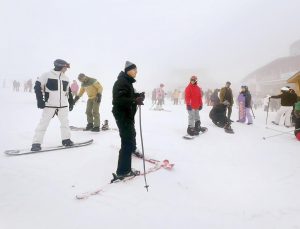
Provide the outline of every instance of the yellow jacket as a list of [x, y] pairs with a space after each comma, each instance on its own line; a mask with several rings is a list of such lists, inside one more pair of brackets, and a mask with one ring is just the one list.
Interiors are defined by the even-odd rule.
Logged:
[[81, 97], [84, 93], [85, 91], [87, 94], [89, 99], [94, 99], [98, 93], [102, 94], [103, 88], [101, 84], [95, 79], [94, 78], [86, 77], [85, 81], [83, 82], [82, 82], [80, 90], [78, 96]]

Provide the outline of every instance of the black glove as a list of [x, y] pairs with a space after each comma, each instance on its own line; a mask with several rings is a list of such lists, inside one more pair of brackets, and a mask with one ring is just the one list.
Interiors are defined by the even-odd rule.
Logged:
[[99, 105], [100, 104], [102, 96], [99, 92], [96, 96], [96, 101]]
[[202, 106], [200, 106], [199, 109], [199, 111], [202, 110]]
[[191, 105], [187, 105], [186, 108], [187, 106], [187, 110], [192, 110], [192, 109]]
[[145, 98], [145, 92], [143, 92], [139, 94], [139, 97], [143, 97], [144, 100]]
[[74, 106], [74, 104], [69, 104], [69, 111], [72, 111]]
[[78, 101], [80, 97], [79, 96], [75, 96], [74, 103], [73, 105]]
[[37, 100], [37, 107], [41, 109], [43, 109], [45, 106], [45, 101], [41, 99]]
[[140, 96], [136, 98], [135, 101], [137, 105], [144, 105], [144, 103], [143, 102], [145, 98], [141, 96]]

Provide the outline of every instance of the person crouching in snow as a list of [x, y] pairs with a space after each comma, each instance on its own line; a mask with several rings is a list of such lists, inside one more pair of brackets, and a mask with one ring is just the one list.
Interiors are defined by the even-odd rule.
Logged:
[[202, 99], [202, 93], [201, 89], [197, 84], [197, 77], [193, 75], [190, 79], [190, 83], [189, 84], [185, 89], [185, 98], [186, 106], [188, 113], [188, 124], [187, 133], [192, 136], [197, 135], [199, 135], [200, 130], [202, 132], [208, 131], [206, 127], [201, 127], [201, 123], [200, 119], [199, 112], [202, 108], [203, 104]]
[[226, 99], [223, 103], [215, 104], [209, 114], [209, 116], [213, 123], [217, 126], [221, 128], [224, 128], [225, 132], [230, 133], [234, 133], [231, 127], [231, 123], [229, 118], [226, 115], [226, 111], [228, 106], [230, 106], [230, 101], [229, 103]]
[[294, 133], [297, 139], [300, 141], [300, 101], [296, 102], [298, 103], [295, 103], [294, 116], [295, 114], [295, 129]]
[[43, 110], [42, 116], [38, 125], [36, 129], [32, 144], [31, 151], [40, 151], [44, 136], [48, 126], [52, 118], [57, 115], [60, 121], [61, 125], [61, 131], [62, 145], [67, 146], [72, 146], [74, 143], [70, 139], [71, 134], [70, 133], [68, 117], [68, 112], [73, 109], [73, 99], [71, 90], [69, 86], [69, 80], [65, 74], [68, 68], [70, 68], [70, 64], [63, 60], [57, 58], [54, 63], [55, 68], [39, 77], [35, 83], [35, 87], [34, 88], [36, 96], [37, 102], [37, 107]]

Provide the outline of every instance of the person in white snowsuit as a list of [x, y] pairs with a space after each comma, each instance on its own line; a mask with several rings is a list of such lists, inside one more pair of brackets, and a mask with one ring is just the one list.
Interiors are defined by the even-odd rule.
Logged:
[[41, 150], [41, 144], [48, 126], [52, 118], [57, 115], [60, 121], [61, 125], [61, 132], [62, 144], [65, 146], [71, 146], [74, 144], [70, 139], [71, 134], [70, 133], [68, 117], [68, 112], [72, 110], [74, 103], [70, 87], [69, 80], [65, 74], [65, 73], [70, 66], [70, 64], [63, 60], [57, 58], [54, 63], [55, 68], [49, 72], [45, 73], [40, 77], [36, 80], [34, 89], [35, 91], [37, 102], [37, 107], [43, 110], [42, 116], [38, 125], [35, 130], [35, 134], [33, 138], [33, 142], [32, 146], [31, 151], [37, 151]]

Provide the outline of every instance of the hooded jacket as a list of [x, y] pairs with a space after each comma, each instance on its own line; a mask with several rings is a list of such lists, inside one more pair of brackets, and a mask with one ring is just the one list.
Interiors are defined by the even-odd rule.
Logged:
[[64, 72], [51, 70], [50, 72], [45, 73], [40, 77], [37, 80], [34, 87], [36, 95], [37, 100], [41, 100], [44, 99], [45, 101], [45, 107], [49, 107], [58, 108], [68, 107], [69, 103], [72, 103], [73, 99], [71, 94], [71, 90], [69, 86], [69, 81], [68, 77], [63, 73]]
[[186, 105], [192, 107], [192, 109], [198, 109], [203, 106], [202, 97], [202, 92], [200, 87], [195, 83], [196, 84], [189, 83], [185, 90], [185, 97]]
[[81, 87], [78, 96], [81, 97], [84, 93], [85, 91], [87, 94], [89, 99], [92, 99], [96, 98], [97, 94], [102, 94], [103, 88], [101, 84], [95, 79], [90, 77], [86, 77], [85, 81], [81, 83]]

